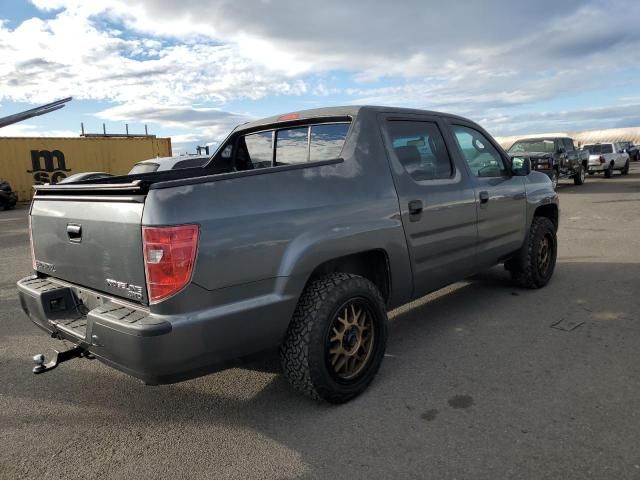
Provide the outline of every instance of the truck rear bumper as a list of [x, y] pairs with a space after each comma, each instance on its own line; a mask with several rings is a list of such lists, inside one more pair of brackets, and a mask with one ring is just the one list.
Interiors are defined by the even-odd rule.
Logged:
[[[235, 325], [246, 332], [248, 322], [255, 322], [260, 315], [269, 318], [284, 311], [281, 302], [263, 308], [259, 311], [245, 311], [217, 316], [199, 312], [184, 316], [172, 316], [154, 315], [141, 306], [130, 305], [55, 279], [31, 276], [20, 280], [17, 284], [22, 309], [36, 325], [56, 338], [68, 340], [88, 351], [104, 363], [150, 384], [173, 383], [229, 367], [240, 356], [252, 354], [276, 345], [277, 339], [283, 332], [273, 331], [271, 337], [262, 331], [271, 322], [265, 321], [254, 329], [261, 339], [251, 342], [251, 334], [244, 335], [235, 328], [230, 336], [229, 325]], [[283, 329], [289, 321], [284, 318]]]

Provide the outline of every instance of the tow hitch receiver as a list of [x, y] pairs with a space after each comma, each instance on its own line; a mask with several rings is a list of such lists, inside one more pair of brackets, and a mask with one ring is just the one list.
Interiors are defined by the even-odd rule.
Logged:
[[54, 349], [54, 354], [49, 361], [45, 364], [45, 356], [42, 354], [38, 354], [32, 357], [35, 365], [32, 371], [35, 374], [39, 374], [47, 372], [57, 367], [59, 364], [74, 358], [80, 358], [82, 357], [90, 359], [94, 358], [93, 354], [78, 346], [74, 347], [75, 348], [60, 352]]

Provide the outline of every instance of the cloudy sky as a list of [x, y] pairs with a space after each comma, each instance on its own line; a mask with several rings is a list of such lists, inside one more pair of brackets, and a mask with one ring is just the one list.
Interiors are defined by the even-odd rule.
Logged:
[[69, 95], [75, 100], [63, 110], [0, 130], [0, 135], [78, 135], [81, 121], [88, 131], [101, 131], [103, 121], [110, 132], [123, 132], [125, 122], [132, 131], [141, 132], [146, 122], [152, 133], [173, 136], [175, 147], [192, 150], [195, 145], [217, 141], [233, 126], [248, 119], [320, 106], [346, 104], [383, 104], [446, 111], [471, 117], [496, 135], [632, 126], [640, 126], [640, 2], [636, 0], [581, 1], [577, 0], [497, 0], [450, 2], [426, 0], [401, 0], [393, 2], [328, 0], [320, 2], [289, 0], [0, 0], [0, 116]]

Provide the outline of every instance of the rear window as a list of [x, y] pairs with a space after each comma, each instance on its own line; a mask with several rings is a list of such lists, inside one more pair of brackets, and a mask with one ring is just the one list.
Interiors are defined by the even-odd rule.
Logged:
[[248, 155], [248, 157], [245, 162], [249, 168], [261, 168], [271, 166], [273, 156], [272, 153], [272, 137], [273, 131], [268, 131], [247, 135], [243, 137]]
[[132, 169], [130, 170], [129, 174], [133, 174], [150, 173], [154, 172], [158, 169], [159, 165], [160, 164], [154, 163], [141, 163], [134, 165]]
[[594, 145], [585, 145], [582, 149], [587, 150], [592, 154], [598, 155], [601, 154], [613, 153], [613, 148], [611, 144], [598, 144]]
[[340, 157], [342, 149], [344, 145], [350, 124], [344, 123], [341, 124], [317, 125], [311, 126], [310, 145], [310, 161], [319, 161], [335, 159]]
[[[235, 159], [236, 169], [241, 170], [287, 165], [301, 164], [311, 162], [330, 160], [339, 158], [346, 139], [350, 123], [336, 123], [334, 124], [323, 124], [271, 130], [242, 136], [239, 141], [238, 148]], [[275, 144], [275, 155], [272, 153]]]
[[276, 165], [287, 165], [300, 163], [304, 163], [308, 161], [308, 127], [295, 128], [277, 131], [276, 140], [276, 158], [275, 156]]

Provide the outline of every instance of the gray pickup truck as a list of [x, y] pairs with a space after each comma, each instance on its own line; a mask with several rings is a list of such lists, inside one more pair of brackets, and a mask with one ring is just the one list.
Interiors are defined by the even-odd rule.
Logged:
[[426, 111], [370, 106], [324, 108], [279, 116], [241, 125], [232, 132], [204, 167], [115, 177], [77, 183], [37, 186], [29, 217], [34, 274], [17, 282], [22, 308], [34, 323], [52, 336], [74, 342], [75, 348], [57, 353], [47, 364], [43, 355], [36, 355], [34, 373], [46, 372], [72, 357], [94, 358], [151, 384], [177, 382], [233, 365], [235, 359], [279, 347], [284, 371], [293, 386], [311, 397], [337, 403], [348, 401], [368, 387], [383, 359], [387, 337], [387, 310], [503, 262], [518, 284], [531, 289], [545, 286], [554, 271], [557, 249], [558, 199], [546, 174], [530, 171], [529, 161], [508, 156], [480, 126], [462, 117]]

